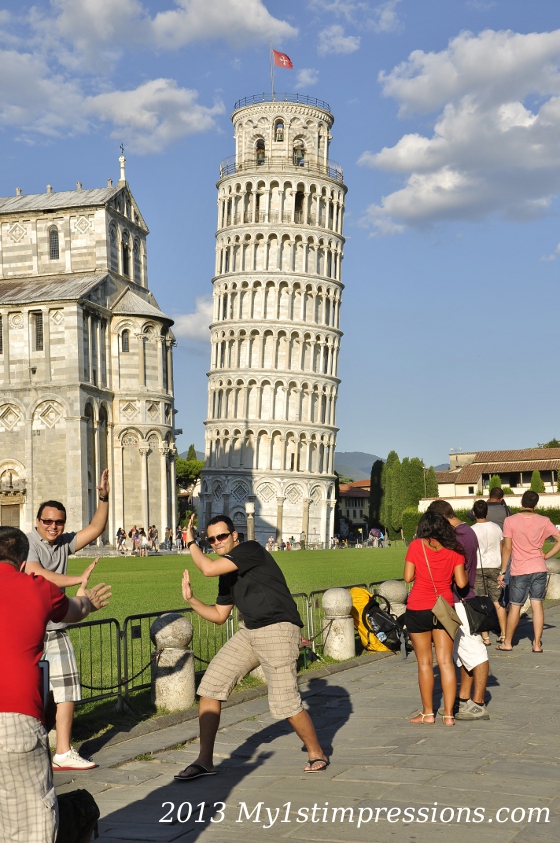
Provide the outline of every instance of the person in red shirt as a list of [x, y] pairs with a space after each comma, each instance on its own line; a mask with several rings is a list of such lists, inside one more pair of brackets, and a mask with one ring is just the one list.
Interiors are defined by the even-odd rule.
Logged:
[[417, 528], [416, 539], [412, 541], [407, 551], [403, 577], [406, 582], [413, 582], [413, 587], [408, 597], [405, 620], [418, 663], [418, 678], [423, 710], [409, 721], [416, 724], [435, 724], [433, 700], [434, 680], [432, 642], [435, 647], [436, 657], [440, 672], [444, 701], [443, 723], [448, 726], [454, 726], [453, 708], [456, 690], [456, 678], [453, 660], [453, 640], [431, 610], [440, 594], [452, 607], [454, 603], [452, 588], [453, 579], [459, 588], [464, 588], [468, 582], [465, 570], [465, 556], [453, 529], [446, 519], [436, 512], [428, 511], [421, 518]]
[[56, 837], [58, 818], [56, 795], [54, 790], [38, 664], [42, 654], [46, 626], [49, 621], [75, 623], [84, 619], [89, 613], [108, 605], [111, 587], [100, 584], [90, 589], [80, 588], [76, 597], [70, 599], [54, 584], [41, 576], [25, 575], [24, 570], [30, 543], [24, 533], [13, 527], [0, 527], [0, 639], [4, 643], [0, 649], [0, 764], [0, 824], [2, 839], [24, 843], [53, 843]]

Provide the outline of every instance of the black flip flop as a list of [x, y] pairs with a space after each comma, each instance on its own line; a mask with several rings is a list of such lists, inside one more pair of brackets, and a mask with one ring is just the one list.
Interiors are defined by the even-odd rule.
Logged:
[[326, 759], [322, 758], [315, 759], [308, 759], [308, 763], [312, 768], [313, 764], [321, 762], [325, 766], [323, 766], [318, 769], [312, 769], [304, 770], [305, 773], [316, 773], [325, 771], [329, 765], [330, 761]]
[[210, 771], [201, 765], [193, 763], [193, 764], [188, 765], [187, 769], [191, 768], [197, 771], [194, 775], [184, 776], [179, 774], [174, 776], [174, 779], [178, 781], [190, 781], [201, 777], [208, 776], [213, 776], [217, 774], [217, 771]]

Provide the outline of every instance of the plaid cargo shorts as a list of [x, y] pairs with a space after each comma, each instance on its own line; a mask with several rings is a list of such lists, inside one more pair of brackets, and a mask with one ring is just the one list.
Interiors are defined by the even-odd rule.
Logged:
[[50, 683], [56, 703], [77, 701], [81, 700], [81, 689], [78, 669], [74, 649], [66, 630], [51, 630], [46, 632], [44, 642], [44, 651], [43, 658], [49, 661]]
[[26, 843], [43, 843], [55, 840], [58, 823], [57, 801], [54, 788], [50, 758], [47, 747], [47, 734], [43, 725], [33, 717], [17, 713], [0, 713], [0, 824], [2, 840], [20, 840]]
[[198, 689], [199, 696], [222, 701], [226, 700], [238, 681], [260, 664], [265, 674], [268, 688], [268, 699], [270, 711], [273, 717], [278, 720], [295, 716], [303, 710], [297, 683], [297, 662], [301, 637], [301, 628], [287, 621], [252, 630], [243, 627], [223, 646], [212, 660]]

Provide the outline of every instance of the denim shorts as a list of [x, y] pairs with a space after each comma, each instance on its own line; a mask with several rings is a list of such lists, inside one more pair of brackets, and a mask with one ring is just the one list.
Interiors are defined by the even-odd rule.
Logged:
[[515, 576], [510, 576], [509, 591], [509, 600], [510, 604], [519, 605], [523, 606], [529, 596], [530, 600], [542, 601], [545, 596], [548, 576], [547, 572], [539, 572], [535, 573]]

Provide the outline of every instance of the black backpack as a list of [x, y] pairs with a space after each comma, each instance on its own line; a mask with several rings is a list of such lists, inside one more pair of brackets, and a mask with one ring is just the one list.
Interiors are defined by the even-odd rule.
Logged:
[[59, 820], [59, 826], [56, 843], [88, 843], [91, 839], [92, 833], [96, 839], [98, 835], [97, 821], [100, 816], [100, 811], [92, 795], [86, 789], [78, 789], [58, 796]]
[[[400, 649], [403, 659], [406, 659], [411, 646], [408, 634], [404, 626], [404, 615], [397, 619], [394, 615], [390, 614], [390, 605], [386, 598], [379, 595], [374, 595], [363, 609], [362, 619], [365, 626], [388, 648], [395, 651]], [[379, 600], [384, 601], [385, 609], [380, 608]]]

